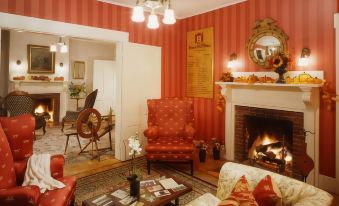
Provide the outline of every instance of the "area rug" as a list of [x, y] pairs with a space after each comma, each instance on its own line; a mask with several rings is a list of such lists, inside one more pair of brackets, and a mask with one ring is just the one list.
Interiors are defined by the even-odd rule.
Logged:
[[[128, 185], [128, 183], [126, 179], [129, 174], [130, 164], [126, 164], [119, 167], [89, 176], [78, 179], [77, 183], [76, 196], [76, 205], [81, 206], [82, 201], [108, 192], [114, 191], [118, 187]], [[147, 173], [146, 161], [145, 158], [139, 158], [136, 162], [137, 167], [139, 172], [139, 176], [142, 176], [142, 179], [155, 179], [160, 177], [164, 175], [167, 176], [169, 175], [192, 185], [193, 191], [181, 197], [179, 201], [181, 205], [189, 203], [189, 202], [207, 192], [214, 194], [216, 194], [216, 186], [210, 184], [199, 179], [186, 174], [169, 167], [163, 164], [158, 164], [152, 165], [151, 172], [149, 176]]]
[[[33, 148], [35, 154], [47, 153], [52, 154], [64, 154], [66, 143], [67, 138], [65, 134], [75, 132], [75, 130], [69, 129], [65, 129], [63, 133], [60, 128], [61, 127], [55, 126], [51, 127], [47, 127], [45, 136], [40, 132], [36, 132], [36, 140], [34, 141]], [[88, 153], [83, 153], [79, 155], [80, 149], [77, 140], [75, 136], [71, 136], [69, 140], [68, 147], [66, 152], [65, 157], [66, 164], [81, 163], [81, 162], [90, 160], [93, 157]], [[101, 152], [102, 157], [107, 158], [114, 158], [114, 129], [112, 132], [113, 150], [105, 150]], [[99, 148], [105, 148], [109, 147], [109, 140], [108, 134], [102, 137], [98, 143]], [[80, 138], [80, 143], [83, 148], [89, 141], [88, 139]]]

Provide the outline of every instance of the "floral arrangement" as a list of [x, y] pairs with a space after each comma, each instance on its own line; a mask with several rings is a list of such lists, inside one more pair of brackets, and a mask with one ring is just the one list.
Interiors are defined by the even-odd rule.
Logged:
[[204, 150], [205, 152], [208, 148], [208, 145], [202, 140], [201, 139], [198, 146], [199, 150]]
[[220, 151], [224, 149], [224, 144], [223, 144], [216, 138], [212, 138], [211, 141], [212, 139], [213, 146], [214, 148]]
[[272, 55], [268, 61], [270, 67], [276, 70], [277, 69], [281, 68], [285, 68], [289, 65], [288, 64], [290, 61], [289, 57], [286, 54], [282, 53], [276, 53]]
[[132, 157], [131, 166], [131, 170], [132, 174], [136, 174], [136, 171], [134, 163], [134, 159], [135, 159], [137, 155], [139, 155], [142, 150], [139, 139], [137, 131], [136, 134], [128, 138], [128, 145], [130, 149], [129, 155]]
[[72, 81], [69, 86], [69, 90], [71, 98], [72, 97], [78, 97], [80, 93], [86, 93], [86, 87], [85, 83], [84, 83], [80, 85], [75, 85]]
[[270, 57], [268, 61], [269, 67], [270, 67], [275, 70], [273, 71], [279, 74], [279, 78], [276, 83], [286, 83], [285, 78], [284, 80], [284, 75], [287, 71], [286, 69], [290, 61], [289, 57], [284, 53], [275, 53]]

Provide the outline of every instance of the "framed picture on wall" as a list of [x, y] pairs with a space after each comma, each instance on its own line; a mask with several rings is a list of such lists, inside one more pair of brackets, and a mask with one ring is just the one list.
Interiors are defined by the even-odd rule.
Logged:
[[55, 53], [51, 52], [49, 46], [31, 45], [27, 45], [28, 53], [28, 73], [55, 73]]

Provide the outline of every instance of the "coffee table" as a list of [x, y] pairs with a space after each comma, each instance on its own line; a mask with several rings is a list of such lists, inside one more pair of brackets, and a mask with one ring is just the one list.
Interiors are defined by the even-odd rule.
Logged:
[[[155, 206], [174, 205], [171, 203], [174, 199], [176, 206], [179, 206], [179, 197], [180, 197], [192, 191], [192, 186], [182, 181], [172, 177], [165, 177], [167, 178], [171, 178], [176, 181], [178, 185], [182, 184], [186, 187], [184, 189], [177, 191], [171, 190], [173, 189], [168, 189], [168, 191], [172, 194], [165, 196], [159, 197], [155, 197], [154, 192], [147, 191], [149, 190], [146, 188], [150, 186], [141, 186], [140, 189], [140, 196], [138, 202], [139, 203], [140, 203], [144, 206]], [[117, 206], [127, 206], [133, 204], [135, 201], [125, 205], [118, 201], [122, 200], [110, 194], [113, 192], [117, 190], [121, 190], [126, 191], [129, 195], [129, 184], [127, 184], [127, 185], [115, 188], [114, 190], [104, 194], [85, 200], [82, 202], [82, 206]], [[106, 201], [101, 204], [96, 204], [91, 201], [93, 201], [103, 196], [106, 195], [107, 199], [111, 199]], [[156, 185], [160, 185], [159, 181], [156, 179], [153, 180], [156, 182]], [[150, 200], [152, 196], [154, 197], [152, 202]], [[108, 204], [107, 203], [111, 201], [111, 202], [112, 203]], [[136, 206], [140, 205], [136, 204]]]

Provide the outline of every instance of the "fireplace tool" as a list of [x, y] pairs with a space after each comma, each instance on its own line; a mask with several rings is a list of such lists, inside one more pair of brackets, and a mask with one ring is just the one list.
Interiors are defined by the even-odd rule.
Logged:
[[[300, 172], [302, 176], [303, 181], [306, 182], [306, 180], [309, 174], [313, 169], [314, 167], [314, 163], [313, 159], [309, 156], [308, 155], [306, 151], [307, 151], [307, 143], [305, 142], [301, 145], [300, 150], [303, 151], [301, 154], [295, 156], [295, 159], [296, 167]], [[314, 132], [308, 131], [304, 129], [303, 132], [304, 137], [306, 138], [308, 134], [315, 134]]]

